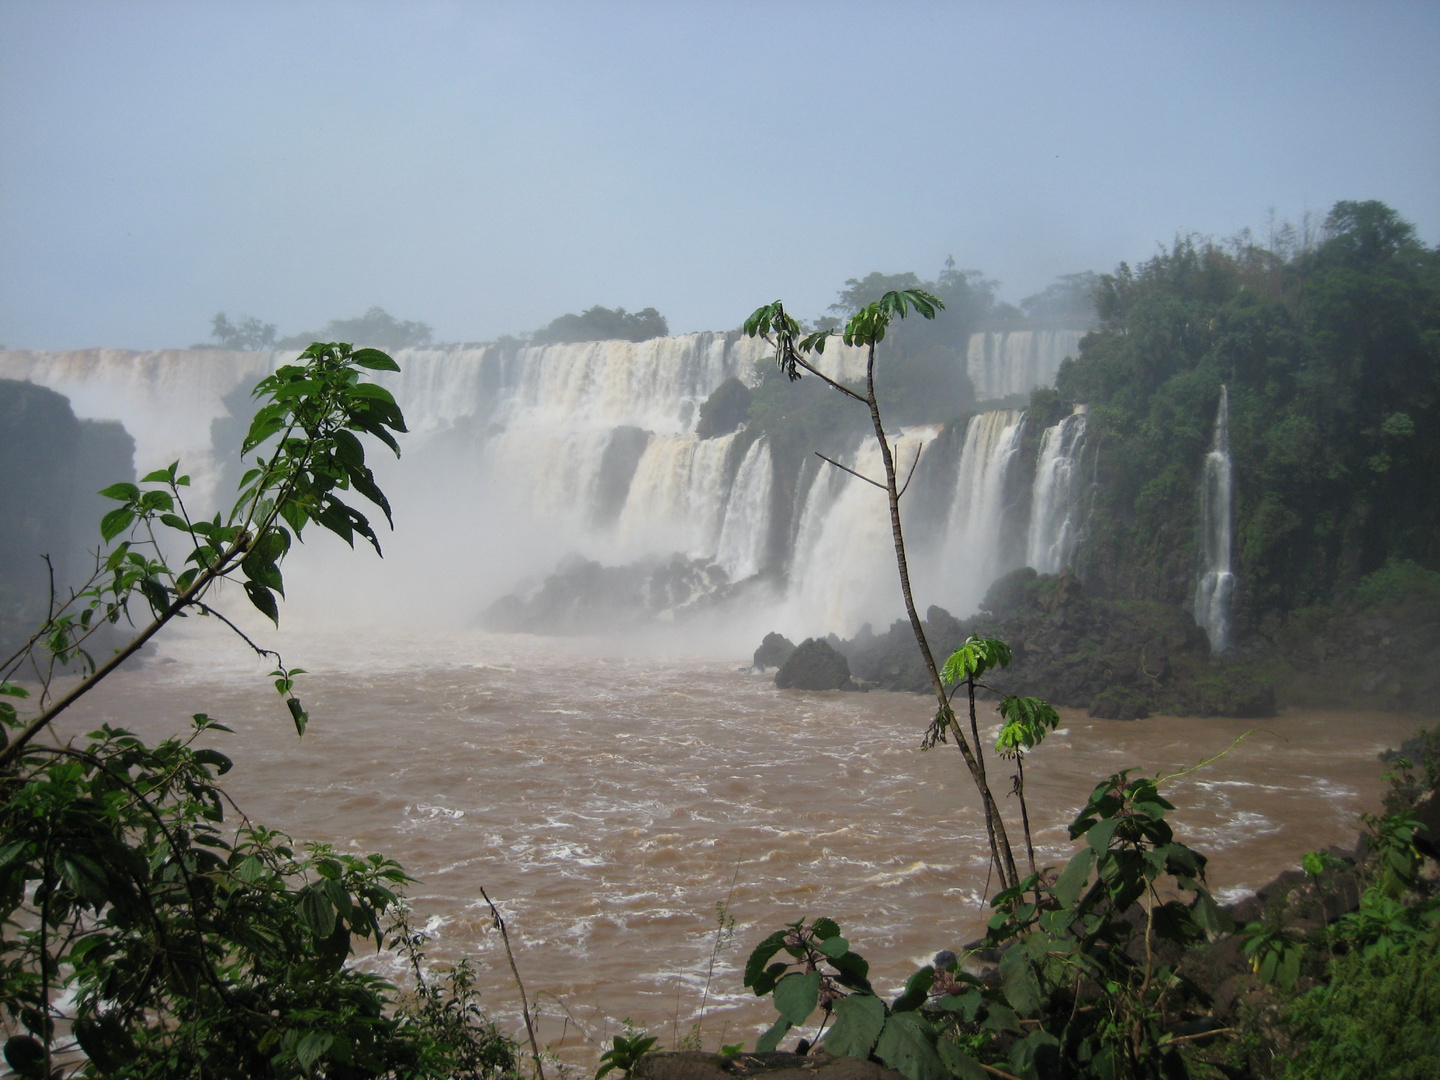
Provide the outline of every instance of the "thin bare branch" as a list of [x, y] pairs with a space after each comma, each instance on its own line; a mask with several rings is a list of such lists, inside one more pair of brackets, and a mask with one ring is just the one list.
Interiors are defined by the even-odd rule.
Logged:
[[494, 926], [500, 931], [508, 960], [520, 994], [524, 1019], [533, 1057], [539, 1080], [545, 1080], [542, 1062], [526, 994], [513, 954], [504, 921], [499, 911], [482, 886], [480, 891], [491, 912]]
[[923, 452], [924, 444], [922, 443], [919, 447], [913, 461], [905, 483], [898, 492], [897, 499], [903, 496], [906, 492], [915, 473], [921, 453]]
[[815, 455], [830, 464], [853, 476], [882, 490], [888, 490], [885, 484], [874, 480], [847, 467], [819, 452], [815, 451]]

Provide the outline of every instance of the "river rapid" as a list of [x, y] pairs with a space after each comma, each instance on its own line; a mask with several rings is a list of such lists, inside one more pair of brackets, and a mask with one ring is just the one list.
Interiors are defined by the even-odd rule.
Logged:
[[[398, 635], [360, 620], [285, 636], [286, 661], [309, 669], [298, 687], [313, 720], [299, 740], [259, 661], [222, 630], [193, 621], [161, 643], [143, 668], [113, 676], [66, 716], [65, 733], [84, 732], [104, 719], [153, 738], [183, 729], [190, 714], [205, 711], [235, 729], [212, 740], [237, 763], [225, 786], [254, 820], [349, 851], [386, 853], [420, 880], [410, 891], [416, 922], [432, 933], [431, 962], [474, 957], [487, 1006], [506, 1028], [519, 1031], [519, 1004], [501, 943], [479, 894], [482, 885], [504, 912], [520, 971], [541, 1015], [539, 1034], [566, 1062], [592, 1069], [599, 1044], [629, 1018], [673, 1044], [699, 1021], [704, 1045], [753, 1040], [774, 1013], [743, 990], [740, 973], [750, 947], [782, 922], [824, 914], [836, 918], [882, 988], [897, 985], [936, 949], [957, 947], [982, 933], [988, 860], [978, 802], [955, 747], [918, 748], [930, 712], [925, 698], [904, 694], [778, 691], [769, 677], [747, 671], [743, 655], [716, 659], [633, 650], [615, 642], [416, 629]], [[1178, 836], [1211, 857], [1209, 883], [1223, 900], [1261, 885], [1312, 849], [1355, 842], [1360, 812], [1377, 808], [1385, 783], [1377, 755], [1414, 732], [1420, 718], [1297, 709], [1265, 722], [1158, 717], [1131, 724], [1093, 719], [1063, 708], [1061, 726], [1026, 763], [1027, 788], [1041, 862], [1061, 864], [1071, 849], [1065, 828], [1095, 782], [1123, 768], [1170, 774], [1219, 753], [1250, 731], [1221, 761], [1166, 783]], [[717, 902], [734, 918], [734, 937], [717, 945]], [[1008, 768], [990, 757], [996, 791], [1008, 790]], [[1021, 852], [1016, 800], [1003, 799]], [[362, 961], [400, 977], [391, 957]]]

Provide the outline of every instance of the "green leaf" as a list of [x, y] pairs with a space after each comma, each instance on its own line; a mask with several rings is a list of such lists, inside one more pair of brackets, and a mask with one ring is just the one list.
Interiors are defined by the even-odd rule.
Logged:
[[302, 1068], [308, 1072], [319, 1058], [329, 1050], [334, 1040], [333, 1034], [312, 1031], [306, 1034], [298, 1043], [295, 1050], [295, 1055]]
[[1108, 850], [1112, 838], [1122, 819], [1112, 817], [1100, 821], [1090, 828], [1085, 835], [1087, 842], [1096, 853], [1103, 853]]
[[278, 607], [274, 595], [263, 585], [253, 581], [245, 581], [244, 586], [245, 592], [255, 607], [269, 618], [278, 626]]
[[792, 972], [781, 978], [774, 988], [774, 1001], [776, 1009], [795, 1026], [803, 1026], [818, 1004], [818, 995], [821, 983], [821, 975], [818, 970], [804, 973]]
[[233, 766], [233, 761], [226, 755], [216, 750], [209, 748], [204, 748], [194, 752], [193, 759], [199, 764], [216, 767], [218, 775], [225, 775]]
[[297, 732], [297, 736], [303, 736], [308, 722], [308, 713], [303, 709], [300, 700], [292, 696], [285, 699]]
[[373, 370], [400, 371], [398, 364], [387, 354], [377, 349], [371, 348], [363, 348], [351, 354], [350, 360], [362, 367]]
[[778, 1047], [779, 1043], [792, 1026], [791, 1022], [781, 1015], [766, 1032], [759, 1037], [756, 1044], [756, 1053], [764, 1053], [773, 1051]]
[[909, 977], [902, 993], [890, 1006], [892, 1012], [902, 1012], [917, 1009], [927, 1001], [929, 989], [933, 984], [936, 973], [933, 967], [927, 965], [918, 969]]
[[892, 1014], [886, 1021], [875, 1048], [875, 1054], [886, 1064], [900, 1072], [911, 1080], [948, 1080], [948, 1074], [935, 1048], [933, 1029], [917, 1011]]
[[1038, 1012], [1043, 1001], [1040, 984], [1023, 948], [1011, 946], [1003, 955], [999, 966], [1002, 988], [1009, 1003], [1021, 1016], [1028, 1016]]
[[1070, 907], [1077, 903], [1087, 883], [1096, 858], [1096, 851], [1087, 846], [1073, 856], [1057, 879], [1053, 892], [1062, 905]]
[[102, 537], [108, 542], [125, 530], [134, 520], [134, 513], [127, 507], [121, 507], [107, 513], [102, 519], [101, 526]]
[[137, 501], [140, 497], [140, 490], [135, 484], [122, 482], [111, 485], [101, 490], [98, 494], [103, 497], [120, 501], [131, 502]]
[[840, 936], [841, 931], [837, 921], [827, 917], [822, 917], [812, 922], [811, 931], [815, 938], [819, 940], [824, 940]]
[[[764, 976], [767, 965], [773, 956], [784, 947], [787, 931], [776, 931], [764, 939], [751, 953], [746, 964], [743, 981], [744, 987], [755, 988], [758, 980]], [[757, 995], [762, 995], [762, 991], [756, 990]]]
[[1043, 1030], [1036, 1030], [1014, 1044], [1010, 1049], [1009, 1058], [1014, 1071], [1025, 1080], [1043, 1080], [1058, 1075], [1060, 1066], [1059, 1041], [1055, 1036]]
[[940, 1058], [953, 1077], [959, 1080], [989, 1080], [989, 1076], [976, 1060], [960, 1048], [958, 1044], [948, 1039], [944, 1039], [938, 1042], [937, 1048]]
[[332, 905], [321, 889], [315, 886], [309, 886], [301, 894], [299, 903], [301, 919], [317, 938], [327, 938], [333, 933], [335, 925], [335, 911]]
[[835, 1022], [823, 1040], [824, 1048], [834, 1056], [852, 1056], [864, 1060], [868, 1058], [883, 1028], [886, 1016], [884, 1004], [879, 998], [865, 994], [854, 994], [838, 999], [834, 1006]]
[[844, 937], [834, 936], [816, 942], [816, 950], [832, 960], [838, 959], [846, 954], [849, 950], [849, 943]]

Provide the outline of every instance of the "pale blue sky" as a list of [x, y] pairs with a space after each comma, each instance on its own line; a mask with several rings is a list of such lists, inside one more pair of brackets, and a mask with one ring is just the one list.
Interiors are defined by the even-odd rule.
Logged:
[[877, 270], [934, 275], [948, 255], [1001, 281], [1001, 296], [1016, 301], [1064, 273], [1143, 259], [1182, 230], [1225, 236], [1278, 215], [1323, 214], [1337, 199], [1384, 199], [1415, 224], [1430, 245], [1440, 235], [1440, 3], [287, 3], [2, 3], [0, 7], [0, 343], [31, 348], [182, 346], [206, 338], [213, 313], [254, 314], [296, 333], [380, 304], [399, 318], [427, 320], [444, 341], [522, 332], [592, 304], [659, 307], [675, 332], [735, 327], [754, 306], [779, 296], [802, 314], [820, 314], [846, 278]]

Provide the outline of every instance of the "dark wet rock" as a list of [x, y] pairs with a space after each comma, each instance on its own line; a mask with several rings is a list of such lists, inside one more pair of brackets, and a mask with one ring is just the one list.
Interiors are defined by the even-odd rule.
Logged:
[[646, 1054], [629, 1074], [635, 1080], [735, 1080], [762, 1075], [768, 1080], [903, 1080], [902, 1074], [877, 1063], [852, 1057], [833, 1057], [819, 1047], [807, 1055], [779, 1052], [724, 1055], [694, 1051], [672, 1051]]
[[481, 619], [489, 630], [564, 635], [604, 633], [642, 626], [650, 622], [679, 620], [729, 600], [737, 589], [720, 566], [676, 554], [668, 559], [649, 560], [612, 568], [576, 556], [565, 560], [539, 586], [526, 592], [508, 595], [493, 603]]
[[701, 407], [696, 429], [697, 436], [703, 440], [732, 433], [747, 420], [751, 401], [751, 391], [737, 378], [731, 377], [720, 384]]
[[[1206, 640], [1188, 612], [1156, 603], [1107, 600], [1091, 596], [1072, 574], [1042, 575], [1024, 567], [995, 581], [976, 616], [959, 620], [940, 607], [929, 607], [923, 625], [937, 665], [973, 634], [1001, 638], [1012, 648], [1013, 660], [1007, 668], [987, 674], [986, 681], [998, 694], [1017, 693], [1045, 698], [1053, 704], [1086, 709], [1098, 717], [1131, 720], [1157, 713], [1189, 715], [1268, 716], [1275, 712], [1274, 687], [1248, 657], [1212, 661]], [[882, 635], [866, 630], [841, 646], [856, 680], [888, 689], [930, 694], [931, 682], [908, 621], [898, 620]]]
[[767, 634], [753, 656], [753, 667], [758, 670], [781, 667], [796, 650], [795, 644], [778, 632], [772, 632]]
[[780, 667], [775, 676], [775, 684], [778, 688], [817, 691], [847, 688], [851, 682], [850, 668], [845, 656], [825, 640], [812, 638], [803, 642]]

